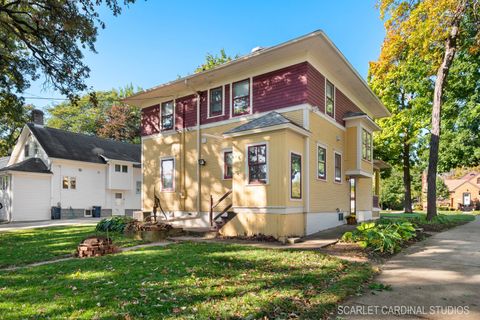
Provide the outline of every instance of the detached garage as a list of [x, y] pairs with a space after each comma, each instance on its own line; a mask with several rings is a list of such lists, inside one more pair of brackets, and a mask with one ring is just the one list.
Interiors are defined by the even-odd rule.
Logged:
[[0, 169], [0, 201], [1, 205], [0, 214], [0, 220], [13, 221], [30, 221], [47, 220], [51, 218], [50, 209], [51, 181], [51, 177], [52, 173], [40, 159], [36, 158], [31, 158], [19, 163], [9, 166]]

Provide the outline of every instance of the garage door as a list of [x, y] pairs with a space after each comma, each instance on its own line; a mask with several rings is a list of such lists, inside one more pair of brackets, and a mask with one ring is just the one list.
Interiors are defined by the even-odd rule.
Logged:
[[48, 220], [51, 218], [50, 211], [50, 193], [51, 188], [50, 184], [51, 176], [47, 174], [26, 175], [22, 174], [15, 174], [13, 177], [13, 194], [12, 205], [13, 209], [12, 216], [12, 221], [29, 221]]

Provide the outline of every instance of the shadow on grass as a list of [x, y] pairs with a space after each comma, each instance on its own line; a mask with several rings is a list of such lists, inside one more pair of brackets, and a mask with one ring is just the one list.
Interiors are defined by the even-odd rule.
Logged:
[[75, 260], [13, 272], [0, 272], [0, 313], [13, 318], [47, 317], [110, 318], [141, 317], [152, 318], [207, 319], [214, 318], [237, 319], [244, 318], [279, 317], [294, 313], [305, 318], [321, 318], [346, 296], [355, 293], [363, 283], [371, 277], [372, 271], [369, 265], [348, 263], [311, 251], [290, 251], [257, 249], [235, 245], [190, 243], [186, 243], [163, 248], [148, 248], [116, 255], [82, 260]]

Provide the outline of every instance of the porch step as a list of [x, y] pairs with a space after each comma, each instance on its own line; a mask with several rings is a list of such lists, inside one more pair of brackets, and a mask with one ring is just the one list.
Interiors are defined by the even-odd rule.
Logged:
[[210, 228], [195, 228], [191, 227], [193, 228], [183, 228], [184, 234], [187, 236], [198, 237], [208, 239], [212, 239], [217, 237], [218, 233], [218, 229], [214, 228], [216, 227]]

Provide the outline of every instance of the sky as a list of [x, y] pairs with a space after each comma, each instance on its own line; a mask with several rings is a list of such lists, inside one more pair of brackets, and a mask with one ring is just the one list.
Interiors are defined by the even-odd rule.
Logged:
[[[123, 87], [128, 84], [146, 89], [189, 74], [203, 62], [207, 53], [217, 54], [223, 47], [230, 56], [248, 54], [255, 46], [269, 47], [320, 29], [325, 32], [362, 76], [366, 78], [368, 70], [368, 63], [378, 58], [384, 36], [384, 28], [374, 1], [358, 0], [317, 1], [259, 0], [255, 1], [243, 0], [238, 2], [214, 0], [210, 1], [194, 1], [182, 0], [172, 1], [150, 0], [137, 0], [137, 3], [125, 8], [120, 16], [115, 17], [105, 8], [100, 8], [100, 17], [106, 24], [106, 29], [100, 29], [96, 44], [97, 54], [85, 52], [85, 62], [91, 69], [90, 76], [85, 82], [94, 90], [106, 90]], [[24, 96], [63, 98], [59, 94], [43, 86], [42, 81], [36, 81]], [[27, 99], [26, 102], [44, 108], [60, 102], [56, 100]]]

